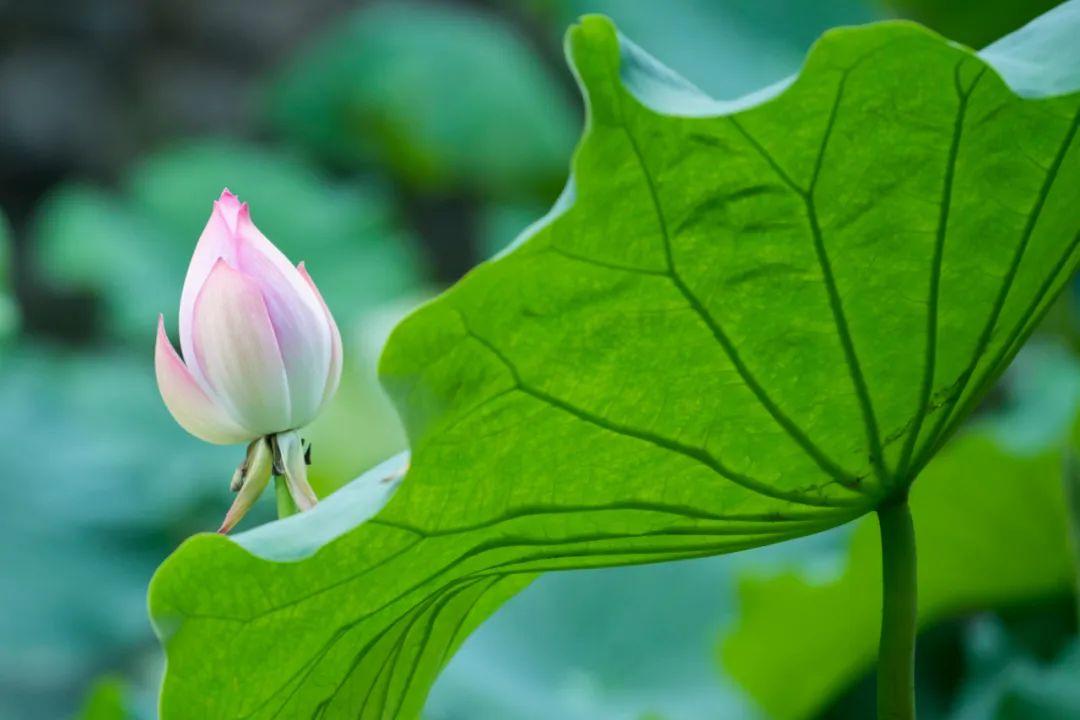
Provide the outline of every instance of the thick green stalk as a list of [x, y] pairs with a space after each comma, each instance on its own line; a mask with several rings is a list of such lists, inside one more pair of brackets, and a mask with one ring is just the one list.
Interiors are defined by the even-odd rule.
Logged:
[[883, 561], [883, 605], [877, 681], [878, 720], [915, 720], [914, 658], [917, 620], [917, 589], [915, 537], [912, 519], [905, 496], [878, 509]]
[[285, 477], [281, 475], [274, 475], [278, 518], [281, 519], [296, 514], [298, 510], [288, 488]]

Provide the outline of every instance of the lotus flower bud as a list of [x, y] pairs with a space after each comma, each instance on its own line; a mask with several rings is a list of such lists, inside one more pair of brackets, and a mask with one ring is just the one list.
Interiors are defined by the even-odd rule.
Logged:
[[[157, 380], [164, 402], [177, 422], [192, 435], [214, 444], [232, 444], [272, 438], [289, 432], [290, 439], [283, 438], [291, 454], [294, 431], [312, 421], [338, 388], [342, 364], [341, 338], [335, 321], [303, 264], [295, 266], [253, 225], [248, 207], [226, 189], [217, 201], [195, 249], [182, 291], [178, 323], [182, 360], [166, 336], [163, 318], [159, 318], [155, 359]], [[297, 506], [310, 507], [312, 496], [305, 478], [295, 492], [303, 496]]]

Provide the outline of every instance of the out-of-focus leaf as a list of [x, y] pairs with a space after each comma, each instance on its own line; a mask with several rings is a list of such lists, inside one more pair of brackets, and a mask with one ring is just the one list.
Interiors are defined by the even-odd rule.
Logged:
[[342, 23], [284, 72], [271, 93], [271, 116], [285, 134], [329, 162], [343, 166], [377, 162], [414, 187], [425, 189], [453, 187], [501, 197], [539, 193], [545, 200], [563, 178], [573, 141], [576, 119], [567, 97], [521, 38], [503, 24], [461, 6], [430, 3], [384, 2], [362, 9]]
[[[1074, 564], [1076, 587], [1076, 594], [1078, 625], [1080, 625], [1080, 450], [1080, 437], [1075, 437], [1065, 468], [1065, 494], [1068, 512], [1070, 536], [1070, 543]], [[1076, 432], [1080, 436], [1080, 425]]]
[[1003, 383], [1008, 391], [1006, 403], [1000, 412], [994, 413], [983, 426], [1003, 448], [1010, 451], [1029, 454], [1034, 450], [1067, 444], [1071, 433], [1080, 429], [1073, 424], [1080, 402], [1080, 366], [1075, 355], [1062, 344], [1048, 340], [1040, 328], [1039, 336], [1020, 353], [1006, 374]]
[[131, 720], [131, 716], [128, 712], [126, 705], [126, 692], [122, 678], [107, 677], [99, 680], [93, 685], [76, 720]]
[[968, 665], [972, 667], [972, 677], [963, 688], [956, 708], [949, 715], [950, 720], [1070, 720], [1080, 716], [1080, 685], [1076, 682], [1080, 674], [1080, 645], [1075, 641], [1049, 663], [1030, 656], [1017, 646], [997, 618], [985, 617], [977, 620], [970, 629]]
[[[149, 348], [140, 357], [119, 353], [68, 354], [23, 342], [6, 355], [0, 379], [0, 437], [4, 437], [4, 501], [0, 506], [2, 588], [0, 607], [0, 717], [22, 720], [70, 717], [88, 681], [120, 655], [153, 643], [145, 618], [145, 588], [155, 566], [184, 537], [194, 530], [213, 527], [230, 501], [227, 480], [243, 449], [211, 447], [184, 434], [165, 410], [155, 384]], [[268, 507], [258, 509], [256, 519], [268, 517]]]
[[[799, 79], [767, 101], [725, 106], [702, 96], [617, 34], [605, 18], [587, 18], [569, 34], [569, 51], [591, 112], [575, 161], [574, 182], [549, 218], [526, 239], [399, 324], [382, 358], [381, 375], [403, 415], [413, 454], [406, 481], [383, 510], [351, 505], [351, 484], [310, 512], [257, 530], [257, 538], [193, 537], [162, 565], [150, 588], [151, 613], [169, 658], [161, 709], [164, 717], [418, 717], [431, 681], [468, 632], [538, 572], [717, 555], [806, 535], [854, 519], [909, 483], [1012, 357], [1076, 264], [1078, 155], [1070, 150], [1080, 97], [1021, 100], [974, 55], [916, 26], [895, 23], [831, 32], [814, 48]], [[358, 481], [365, 488], [405, 469], [401, 460]]]
[[[919, 545], [919, 622], [922, 629], [961, 613], [1018, 604], [1069, 591], [1075, 575], [1070, 557], [1062, 478], [1063, 448], [1025, 455], [1001, 447], [998, 429], [987, 428], [958, 438], [927, 467], [913, 487], [910, 501]], [[721, 652], [724, 667], [773, 718], [793, 720], [812, 717], [871, 666], [876, 657], [881, 605], [881, 559], [876, 519], [868, 517], [859, 522], [852, 537], [847, 563], [841, 575], [828, 583], [814, 582], [793, 571], [773, 577], [746, 576], [739, 586], [741, 613], [735, 627], [724, 639]]]
[[179, 304], [179, 293], [197, 233], [187, 247], [172, 238], [158, 225], [123, 200], [102, 190], [81, 184], [58, 186], [37, 209], [35, 246], [43, 272], [51, 281], [64, 286], [94, 291], [103, 305], [105, 330], [112, 335], [131, 340], [144, 339], [151, 344], [157, 313], [165, 312], [174, 318]]

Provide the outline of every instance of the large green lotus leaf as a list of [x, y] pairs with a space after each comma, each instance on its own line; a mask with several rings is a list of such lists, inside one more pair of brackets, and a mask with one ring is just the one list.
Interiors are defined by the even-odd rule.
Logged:
[[[710, 663], [718, 628], [729, 629], [736, 617], [736, 582], [751, 573], [764, 578], [798, 567], [813, 584], [837, 577], [852, 536], [849, 526], [798, 540], [737, 554], [694, 561], [545, 574], [508, 602], [468, 639], [439, 677], [424, 708], [426, 716], [448, 720], [591, 720], [612, 718], [639, 719], [647, 709], [673, 719], [757, 717], [744, 690]], [[1027, 458], [1065, 443], [1080, 403], [1080, 366], [1064, 347], [1045, 343], [1045, 322], [1013, 363], [995, 392], [996, 411], [978, 416], [979, 434], [995, 443], [995, 454], [1007, 455], [1009, 469], [1029, 465]], [[931, 468], [940, 461], [965, 476], [969, 473], [945, 450], [932, 462], [920, 484], [933, 477], [943, 484], [954, 480]], [[986, 673], [974, 673], [965, 661], [965, 685], [980, 683]], [[789, 636], [784, 646], [800, 645], [802, 633]], [[983, 479], [983, 492], [995, 492], [993, 478]], [[1046, 577], [1043, 568], [1032, 568], [1035, 578]], [[1048, 605], [1039, 598], [1034, 605], [1037, 613]], [[949, 552], [936, 543], [932, 553]], [[972, 652], [983, 649], [983, 642], [975, 642]], [[923, 688], [923, 695], [934, 696], [933, 688]]]
[[269, 93], [271, 117], [282, 132], [331, 164], [347, 166], [376, 162], [413, 187], [425, 189], [459, 188], [502, 197], [539, 195], [547, 200], [558, 190], [573, 143], [575, 118], [569, 98], [523, 41], [501, 22], [458, 6], [408, 2], [383, 2], [358, 10], [284, 71]]
[[[919, 624], [922, 629], [963, 613], [1020, 604], [1070, 592], [1074, 581], [1062, 476], [1063, 448], [1024, 455], [1005, 449], [991, 431], [968, 433], [949, 446], [926, 469], [913, 488], [910, 502], [921, 552], [919, 566]], [[823, 583], [793, 571], [769, 577], [745, 576], [739, 586], [741, 611], [737, 623], [723, 641], [721, 655], [726, 672], [743, 686], [770, 717], [787, 720], [815, 717], [827, 703], [871, 668], [876, 656], [881, 604], [881, 558], [876, 517], [860, 519], [851, 538], [844, 571], [834, 580]]]
[[830, 32], [815, 46], [797, 80], [736, 104], [719, 104], [699, 94], [626, 40], [604, 18], [589, 17], [570, 31], [567, 49], [590, 108], [586, 131], [574, 159], [574, 180], [552, 213], [503, 254], [398, 325], [382, 357], [381, 376], [403, 416], [413, 455], [408, 475], [388, 505], [377, 508], [404, 459], [348, 486], [310, 513], [264, 527], [237, 541], [215, 536], [193, 537], [162, 565], [150, 589], [151, 613], [168, 655], [162, 717], [417, 717], [431, 681], [465, 634], [536, 572], [678, 559], [725, 553], [805, 535], [855, 519], [906, 487], [1015, 353], [1077, 263], [1077, 96], [1023, 100], [975, 55], [911, 24], [894, 23]]

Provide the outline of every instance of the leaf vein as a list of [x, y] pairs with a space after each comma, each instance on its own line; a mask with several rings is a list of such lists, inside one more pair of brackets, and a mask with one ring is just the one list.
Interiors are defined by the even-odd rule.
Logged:
[[960, 85], [959, 74], [965, 60], [961, 60], [954, 66], [954, 78], [958, 95], [958, 103], [950, 145], [946, 161], [939, 215], [931, 266], [926, 328], [925, 352], [923, 374], [915, 420], [907, 434], [898, 464], [898, 475], [902, 482], [910, 482], [912, 478], [906, 477], [910, 460], [928, 410], [936, 373], [936, 365], [940, 286], [944, 252], [947, 237], [953, 189], [969, 99], [987, 69], [982, 67], [966, 92]]
[[711, 332], [741, 378], [758, 402], [781, 428], [818, 466], [825, 473], [846, 488], [864, 493], [860, 477], [844, 469], [834, 461], [789, 417], [776, 404], [748, 368], [723, 328], [692, 291], [679, 274], [674, 260], [670, 237], [655, 182], [634, 136], [624, 121], [621, 126], [627, 137], [640, 167], [650, 193], [662, 239], [670, 277], [673, 283], [695, 313]]
[[480, 344], [488, 349], [509, 371], [520, 391], [548, 405], [558, 409], [583, 421], [615, 434], [647, 442], [661, 449], [685, 456], [705, 466], [726, 479], [760, 495], [799, 504], [818, 507], [849, 507], [864, 504], [860, 501], [835, 498], [814, 498], [801, 493], [780, 490], [760, 481], [730, 469], [709, 452], [653, 433], [647, 432], [618, 423], [580, 408], [524, 382], [514, 364], [496, 346], [470, 329], [462, 317], [463, 330]]
[[[916, 471], [927, 461], [943, 437], [947, 437], [954, 429], [957, 407], [965, 407], [968, 403], [960, 404], [960, 400], [967, 391], [974, 373], [987, 350], [1001, 313], [1013, 286], [1035, 228], [1070, 147], [1080, 126], [1080, 110], [1076, 111], [1030, 210], [1017, 248], [1014, 253], [987, 320], [978, 338], [972, 357], [959, 378], [958, 389], [947, 402], [912, 468]], [[1051, 279], [1060, 271], [1060, 267], [1072, 253], [1074, 246], [1070, 246], [1051, 274]], [[1032, 307], [1036, 307], [1052, 283], [1045, 283]], [[988, 370], [990, 376], [1002, 356], [993, 362]], [[986, 382], [978, 381], [980, 386]]]

